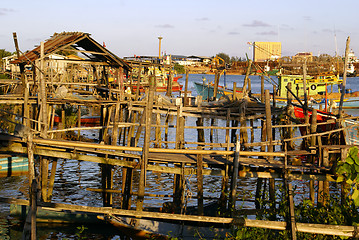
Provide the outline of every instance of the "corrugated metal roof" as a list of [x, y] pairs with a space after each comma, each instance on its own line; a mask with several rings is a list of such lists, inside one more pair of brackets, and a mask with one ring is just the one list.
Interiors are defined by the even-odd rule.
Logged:
[[[130, 70], [131, 68], [125, 61], [118, 57], [100, 44], [90, 37], [90, 34], [81, 32], [65, 32], [61, 33], [56, 33], [49, 39], [44, 42], [44, 55], [46, 56], [57, 51], [62, 50], [67, 50], [71, 48], [75, 50], [79, 51], [87, 57], [86, 61], [103, 62], [108, 64], [112, 66], [118, 66]], [[22, 55], [11, 63], [17, 64], [21, 63], [30, 64], [39, 58], [40, 58], [40, 45], [34, 49]]]

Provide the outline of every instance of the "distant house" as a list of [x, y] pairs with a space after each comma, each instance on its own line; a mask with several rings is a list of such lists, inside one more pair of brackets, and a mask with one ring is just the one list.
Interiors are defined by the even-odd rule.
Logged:
[[9, 63], [17, 58], [17, 55], [15, 54], [13, 55], [2, 58], [2, 65], [3, 63], [2, 67], [4, 71], [16, 73], [16, 72], [20, 72], [20, 70], [19, 66], [18, 66], [14, 64]]
[[211, 58], [207, 57], [199, 56], [187, 56], [176, 55], [172, 55], [172, 60], [180, 65], [187, 66], [193, 66], [197, 65], [208, 64], [210, 61], [211, 63]]

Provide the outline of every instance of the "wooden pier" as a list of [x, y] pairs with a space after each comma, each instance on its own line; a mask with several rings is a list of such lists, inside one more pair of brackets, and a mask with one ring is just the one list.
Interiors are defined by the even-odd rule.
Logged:
[[[4, 107], [1, 111], [3, 127], [8, 132], [0, 134], [1, 153], [27, 157], [29, 164], [29, 199], [0, 199], [5, 202], [31, 206], [24, 230], [24, 238], [36, 239], [36, 209], [68, 210], [95, 214], [102, 217], [113, 216], [157, 221], [181, 223], [204, 226], [220, 225], [228, 230], [231, 225], [282, 230], [290, 229], [295, 240], [296, 231], [353, 237], [357, 231], [354, 226], [333, 226], [295, 222], [292, 189], [293, 181], [300, 180], [309, 182], [311, 200], [315, 205], [324, 202], [329, 191], [329, 181], [335, 181], [332, 169], [333, 158], [345, 158], [349, 147], [339, 140], [335, 145], [331, 142], [322, 142], [322, 137], [335, 132], [342, 135], [343, 128], [339, 127], [329, 132], [317, 132], [317, 125], [335, 124], [337, 120], [317, 124], [315, 118], [299, 124], [291, 114], [291, 107], [277, 108], [270, 104], [270, 91], [263, 89], [259, 102], [251, 99], [247, 90], [241, 98], [237, 96], [211, 104], [202, 104], [200, 96], [187, 101], [187, 95], [173, 99], [170, 88], [166, 97], [155, 92], [155, 75], [149, 72], [143, 77], [148, 79], [148, 86], [142, 86], [147, 90], [142, 96], [139, 92], [125, 93], [126, 86], [131, 83], [131, 65], [118, 58], [86, 34], [77, 32], [56, 34], [36, 49], [20, 55], [16, 61], [22, 71], [20, 81], [4, 81], [1, 90], [0, 102]], [[52, 201], [58, 168], [58, 159], [69, 159], [99, 163], [101, 170], [101, 188], [87, 188], [102, 195], [103, 207], [84, 206]], [[92, 60], [62, 60], [68, 64], [65, 72], [60, 73], [49, 67], [54, 60], [47, 58], [50, 54], [66, 50], [78, 52]], [[169, 194], [150, 193], [147, 184], [149, 174], [168, 174], [173, 181], [173, 192]], [[288, 198], [288, 223], [276, 219], [277, 202], [277, 182], [283, 182], [285, 190], [283, 196]], [[255, 196], [241, 196], [238, 192], [238, 184], [245, 178], [256, 179]], [[267, 220], [249, 220], [246, 215], [255, 215], [263, 211], [262, 201], [268, 201], [274, 218]], [[205, 177], [216, 177], [220, 191], [212, 195], [204, 190]], [[100, 124], [95, 126], [80, 126], [84, 111], [87, 115], [100, 117]], [[157, 209], [150, 208], [146, 203], [147, 197], [172, 200]], [[255, 202], [255, 209], [239, 209], [238, 201]], [[97, 131], [96, 139], [81, 138], [81, 133], [88, 130]], [[308, 128], [307, 134], [303, 136], [293, 136], [294, 128]], [[292, 142], [305, 141], [303, 150], [294, 150]], [[121, 170], [121, 181], [115, 182], [113, 176], [114, 168]], [[210, 216], [206, 211], [208, 203], [217, 203]], [[32, 64], [33, 74], [25, 74], [23, 66]], [[221, 136], [221, 140], [213, 140], [214, 130]], [[188, 184], [189, 177], [195, 179], [195, 184]], [[114, 200], [113, 194], [120, 194], [120, 200]], [[55, 123], [55, 116], [62, 118], [59, 124]], [[190, 212], [189, 198], [195, 210]], [[139, 175], [134, 184], [134, 173]], [[316, 190], [314, 184], [319, 186]]]

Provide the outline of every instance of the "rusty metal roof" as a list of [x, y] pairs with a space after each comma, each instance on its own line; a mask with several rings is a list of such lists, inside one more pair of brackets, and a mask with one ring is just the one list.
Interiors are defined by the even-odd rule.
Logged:
[[[115, 67], [122, 67], [128, 70], [132, 69], [125, 61], [118, 57], [100, 44], [90, 37], [90, 34], [81, 32], [64, 32], [62, 33], [56, 33], [49, 39], [44, 42], [44, 55], [46, 56], [61, 50], [74, 50], [80, 52], [87, 57], [86, 61], [102, 62]], [[18, 59], [15, 60], [11, 63], [17, 64], [22, 63], [26, 64], [30, 64], [39, 58], [40, 58], [40, 45], [34, 49], [21, 55]]]

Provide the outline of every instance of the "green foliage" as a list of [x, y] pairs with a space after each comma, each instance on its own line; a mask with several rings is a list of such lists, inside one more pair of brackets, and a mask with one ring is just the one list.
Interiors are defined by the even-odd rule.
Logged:
[[353, 200], [354, 203], [358, 208], [359, 204], [359, 185], [358, 187], [359, 181], [359, 162], [358, 149], [355, 145], [349, 149], [348, 154], [348, 155], [344, 161], [342, 160], [337, 163], [336, 171], [337, 177], [337, 182], [343, 183], [347, 185], [348, 195], [349, 193], [349, 198]]
[[[308, 199], [302, 199], [304, 200], [295, 206], [295, 218], [296, 222], [318, 224], [338, 225], [355, 226], [359, 224], [359, 214], [355, 205], [350, 199], [345, 199], [341, 201], [340, 196], [336, 194], [332, 194], [327, 200], [325, 204], [316, 206]], [[243, 227], [238, 227], [235, 231], [226, 234], [226, 240], [230, 240], [251, 239], [255, 240], [260, 239], [291, 239], [291, 235], [290, 231], [281, 231], [261, 228]], [[287, 221], [288, 205], [287, 201], [288, 197], [287, 194], [279, 195], [285, 192], [283, 186], [277, 186], [281, 190], [277, 192], [277, 199], [280, 199], [277, 205], [276, 214], [278, 220]], [[297, 232], [297, 239], [314, 239], [318, 240], [341, 239], [347, 239], [345, 237]], [[274, 216], [270, 209], [270, 205], [267, 200], [266, 202], [261, 202], [261, 206], [265, 209], [263, 213], [259, 218], [257, 215], [257, 219], [265, 220], [269, 220]]]
[[174, 69], [177, 73], [178, 74], [185, 74], [185, 67], [184, 66], [177, 63], [175, 63], [174, 68]]
[[[11, 79], [11, 77], [9, 75], [5, 74], [0, 74], [0, 79]], [[2, 94], [2, 89], [0, 90], [1, 92], [0, 93]]]
[[13, 55], [13, 53], [5, 50], [6, 49], [0, 49], [0, 59], [1, 59], [5, 57]]
[[230, 62], [230, 58], [228, 54], [223, 53], [219, 53], [215, 55], [221, 58], [225, 61], [225, 63], [229, 64]]
[[77, 228], [79, 232], [76, 233], [76, 235], [78, 238], [79, 239], [88, 239], [84, 236], [83, 235], [84, 231], [88, 229], [89, 228], [85, 227], [83, 225], [78, 227]]

